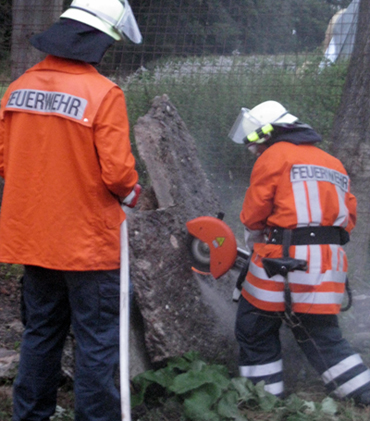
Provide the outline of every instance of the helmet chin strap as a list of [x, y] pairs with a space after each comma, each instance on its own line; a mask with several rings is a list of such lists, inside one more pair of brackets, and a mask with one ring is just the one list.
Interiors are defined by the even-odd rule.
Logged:
[[269, 147], [265, 143], [259, 144], [254, 143], [252, 144], [247, 145], [248, 151], [250, 151], [254, 156], [258, 157]]
[[247, 145], [248, 151], [254, 155], [257, 155], [258, 145], [256, 144], [249, 144], [251, 145]]

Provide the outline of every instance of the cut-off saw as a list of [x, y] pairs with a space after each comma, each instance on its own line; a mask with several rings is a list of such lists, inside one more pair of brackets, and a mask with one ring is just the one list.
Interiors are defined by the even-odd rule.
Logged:
[[221, 212], [218, 217], [206, 216], [201, 216], [187, 222], [186, 226], [189, 233], [189, 241], [188, 245], [192, 262], [192, 270], [197, 273], [204, 275], [212, 275], [216, 280], [233, 268], [240, 271], [233, 296], [233, 301], [238, 301], [243, 283], [248, 270], [250, 255], [247, 251], [237, 246], [236, 238], [232, 230], [222, 219], [224, 215]]

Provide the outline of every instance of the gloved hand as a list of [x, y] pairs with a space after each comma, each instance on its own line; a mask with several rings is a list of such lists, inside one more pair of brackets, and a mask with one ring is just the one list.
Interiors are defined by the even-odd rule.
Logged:
[[253, 249], [253, 245], [255, 242], [260, 243], [264, 243], [265, 241], [264, 230], [249, 230], [249, 229], [245, 227], [244, 236], [245, 240], [246, 248], [248, 252], [252, 253]]
[[130, 194], [121, 200], [121, 204], [126, 206], [130, 208], [134, 208], [136, 205], [138, 201], [142, 188], [139, 184], [136, 184]]

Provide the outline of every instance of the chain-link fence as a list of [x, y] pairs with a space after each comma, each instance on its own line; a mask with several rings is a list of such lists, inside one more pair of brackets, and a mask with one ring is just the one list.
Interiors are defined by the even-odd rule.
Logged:
[[[180, 0], [175, 2], [167, 0], [133, 0], [131, 4], [143, 36], [143, 43], [138, 46], [120, 42], [115, 44], [105, 56], [98, 68], [103, 74], [120, 84], [126, 95], [131, 125], [135, 124], [138, 117], [146, 113], [154, 96], [166, 93], [178, 110], [196, 141], [202, 163], [219, 196], [222, 209], [226, 214], [226, 221], [242, 236], [238, 216], [253, 162], [243, 146], [234, 144], [228, 137], [228, 133], [241, 107], [251, 108], [263, 100], [273, 99], [279, 101], [303, 121], [313, 126], [324, 138], [327, 148], [332, 121], [339, 103], [346, 74], [346, 66], [353, 47], [359, 0], [265, 0], [257, 2], [250, 0]], [[26, 53], [15, 55], [13, 51], [28, 40], [13, 36], [18, 32], [26, 38], [38, 31], [46, 22], [39, 17], [49, 9], [48, 20], [67, 7], [69, 1], [55, 0], [47, 2], [40, 0], [25, 1], [15, 0], [9, 0], [1, 2], [0, 88], [2, 94], [12, 78], [12, 69], [23, 60], [33, 61]]]

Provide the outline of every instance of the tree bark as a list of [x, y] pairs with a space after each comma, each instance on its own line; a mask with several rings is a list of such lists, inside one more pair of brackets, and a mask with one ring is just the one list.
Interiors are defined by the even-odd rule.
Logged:
[[38, 62], [44, 57], [44, 53], [40, 52], [34, 48], [29, 42], [30, 37], [35, 34], [41, 32], [47, 28], [58, 19], [63, 9], [63, 0], [13, 0], [12, 9], [13, 18], [12, 31], [11, 62], [11, 78], [13, 80], [20, 76], [26, 70]]
[[368, 24], [370, 17], [370, 9], [367, 1], [360, 1], [359, 17], [356, 40], [350, 63], [341, 103], [339, 110], [335, 119], [332, 135], [332, 153], [343, 162], [351, 178], [351, 188], [358, 201], [358, 223], [351, 237], [351, 243], [346, 247], [350, 257], [350, 272], [355, 281], [365, 281], [365, 273], [368, 268], [370, 231], [370, 209], [369, 205], [370, 191], [370, 120], [369, 116], [370, 102], [370, 78], [368, 70], [370, 65], [370, 28]]

